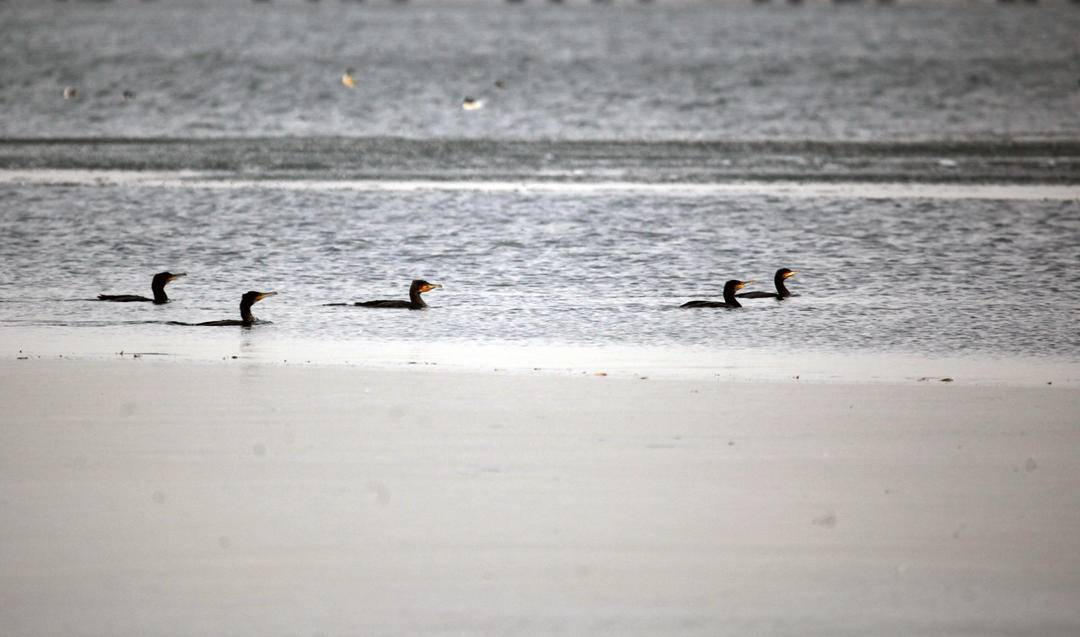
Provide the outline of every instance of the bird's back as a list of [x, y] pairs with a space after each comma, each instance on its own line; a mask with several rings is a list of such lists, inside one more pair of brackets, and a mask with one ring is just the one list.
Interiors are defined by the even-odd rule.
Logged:
[[778, 298], [778, 293], [772, 292], [756, 291], [747, 292], [736, 294], [736, 297], [741, 298]]
[[101, 301], [122, 302], [151, 302], [153, 299], [137, 295], [113, 295], [99, 294], [97, 298]]
[[413, 307], [412, 302], [401, 300], [373, 300], [375, 301], [357, 302], [354, 304], [359, 307], [380, 308], [400, 308], [408, 309]]
[[680, 306], [682, 308], [715, 307], [729, 307], [727, 303], [723, 302], [699, 300], [687, 302]]

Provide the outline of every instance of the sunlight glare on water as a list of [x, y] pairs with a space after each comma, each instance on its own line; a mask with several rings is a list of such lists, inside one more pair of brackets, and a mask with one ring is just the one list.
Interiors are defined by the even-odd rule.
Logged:
[[[125, 187], [8, 187], [0, 191], [0, 201], [7, 211], [0, 257], [11, 274], [0, 281], [0, 326], [53, 325], [154, 334], [196, 329], [161, 324], [170, 319], [190, 322], [236, 317], [240, 293], [249, 289], [278, 291], [281, 295], [255, 305], [255, 313], [281, 338], [354, 339], [397, 341], [661, 345], [869, 352], [1080, 356], [1080, 337], [1075, 329], [1080, 288], [1069, 268], [1080, 260], [1078, 202], [715, 196], [605, 192], [565, 195], [555, 192], [407, 191], [403, 192]], [[718, 299], [727, 278], [756, 279], [753, 289], [772, 290], [772, 273], [781, 266], [799, 270], [789, 287], [800, 295], [787, 301], [745, 300], [743, 310], [680, 310], [677, 305], [694, 298]], [[430, 312], [382, 311], [320, 304], [404, 297], [413, 277], [446, 285], [427, 294]], [[190, 273], [169, 287], [170, 305], [100, 303], [92, 300], [100, 292], [149, 294], [149, 275], [165, 269]]]

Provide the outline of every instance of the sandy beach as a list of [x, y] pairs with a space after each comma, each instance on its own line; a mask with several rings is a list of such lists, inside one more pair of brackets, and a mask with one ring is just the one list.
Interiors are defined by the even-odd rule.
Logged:
[[1080, 390], [1074, 387], [996, 387], [935, 383], [745, 382], [263, 364], [163, 362], [126, 358], [117, 360], [4, 360], [0, 371], [0, 625], [11, 635], [362, 635], [465, 634], [1073, 635], [1080, 631]]

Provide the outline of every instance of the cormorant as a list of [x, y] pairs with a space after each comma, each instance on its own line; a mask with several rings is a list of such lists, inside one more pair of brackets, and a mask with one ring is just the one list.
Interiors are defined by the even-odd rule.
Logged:
[[156, 304], [163, 304], [169, 301], [164, 289], [166, 284], [177, 278], [185, 277], [187, 273], [181, 273], [173, 274], [169, 272], [161, 272], [153, 276], [151, 288], [153, 292], [153, 298], [149, 298], [137, 295], [113, 295], [99, 294], [97, 299], [102, 301], [123, 302], [152, 302]]
[[798, 273], [787, 268], [781, 268], [776, 271], [774, 278], [774, 283], [776, 288], [776, 292], [753, 291], [737, 294], [736, 296], [742, 298], [769, 298], [784, 299], [793, 295], [785, 286], [785, 280]]
[[738, 308], [742, 306], [735, 298], [735, 293], [753, 281], [728, 280], [724, 285], [723, 302], [699, 300], [690, 301], [679, 306], [683, 308], [717, 307], [734, 308]]
[[[249, 291], [242, 295], [240, 306], [240, 310], [241, 320], [220, 320], [196, 323], [195, 326], [243, 326], [248, 327], [259, 321], [251, 313], [251, 306], [255, 303], [267, 297], [276, 295], [278, 292], [267, 292]], [[179, 323], [185, 325], [193, 325], [191, 324]]]
[[[408, 301], [400, 300], [378, 300], [354, 303], [353, 306], [376, 308], [397, 308], [415, 310], [425, 309], [427, 305], [422, 298], [421, 294], [437, 288], [442, 288], [442, 284], [433, 284], [423, 280], [413, 280], [410, 285]], [[325, 305], [332, 306], [344, 306], [348, 303], [333, 303]]]

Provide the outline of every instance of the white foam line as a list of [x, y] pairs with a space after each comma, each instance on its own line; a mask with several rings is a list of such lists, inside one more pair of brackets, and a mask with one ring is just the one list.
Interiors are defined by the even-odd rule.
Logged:
[[1044, 200], [1080, 201], [1080, 185], [1040, 184], [1036, 185], [992, 184], [880, 183], [848, 182], [748, 181], [716, 183], [669, 182], [663, 183], [604, 181], [593, 182], [382, 179], [236, 179], [217, 173], [190, 171], [143, 171], [49, 169], [45, 170], [0, 170], [0, 185], [64, 185], [131, 186], [171, 188], [308, 190], [317, 191], [455, 191], [571, 193], [622, 192], [662, 195], [766, 195], [796, 198], [923, 199]]

